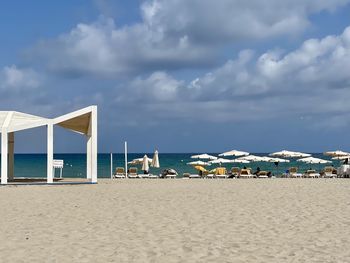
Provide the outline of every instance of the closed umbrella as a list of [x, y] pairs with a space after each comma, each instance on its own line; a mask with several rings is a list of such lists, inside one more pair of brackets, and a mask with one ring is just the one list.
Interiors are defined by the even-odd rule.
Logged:
[[146, 172], [150, 171], [149, 170], [149, 161], [147, 155], [144, 155], [142, 165], [142, 170]]
[[160, 168], [159, 158], [158, 153], [158, 151], [156, 150], [153, 157], [151, 164], [151, 167], [158, 168]]

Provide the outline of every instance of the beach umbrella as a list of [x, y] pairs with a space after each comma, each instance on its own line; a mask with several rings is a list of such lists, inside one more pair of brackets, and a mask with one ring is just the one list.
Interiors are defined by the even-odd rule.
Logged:
[[284, 150], [282, 151], [269, 154], [269, 156], [275, 157], [292, 158], [301, 158], [310, 157], [311, 155], [306, 153], [290, 151], [286, 150]]
[[249, 155], [248, 156], [244, 156], [237, 159], [235, 160], [244, 160], [252, 162], [258, 162], [265, 161], [265, 158], [261, 157], [262, 156]]
[[251, 162], [249, 160], [245, 160], [241, 159], [243, 160], [237, 159], [231, 160], [232, 163], [240, 163], [247, 164]]
[[329, 151], [324, 153], [324, 155], [334, 157], [349, 156], [350, 154], [350, 153], [339, 150], [335, 150], [337, 151]]
[[247, 152], [235, 150], [232, 150], [230, 151], [219, 154], [219, 156], [223, 156], [224, 157], [229, 156], [233, 156], [237, 157], [242, 156], [246, 156], [250, 154]]
[[218, 158], [218, 159], [210, 161], [208, 162], [211, 164], [220, 164], [220, 165], [224, 163], [231, 163], [234, 161], [232, 160], [222, 158]]
[[189, 165], [195, 165], [196, 166], [197, 165], [202, 166], [206, 166], [210, 165], [210, 163], [202, 161], [195, 161], [187, 163]]
[[287, 163], [291, 162], [289, 160], [273, 157], [274, 158], [266, 157], [268, 158], [268, 162], [274, 163], [276, 167], [276, 173], [277, 175], [279, 171], [278, 170], [279, 163]]
[[[139, 165], [141, 164], [142, 165], [144, 161], [144, 158], [138, 158], [133, 160], [129, 162], [128, 163], [128, 164]], [[149, 163], [153, 162], [151, 161], [153, 160], [147, 157], [148, 164]]]
[[149, 169], [149, 161], [147, 155], [144, 155], [142, 165], [142, 169], [143, 171], [147, 171], [148, 173]]
[[341, 160], [350, 159], [350, 155], [347, 155], [343, 156], [339, 156], [333, 157], [330, 159], [335, 160]]
[[206, 170], [203, 166], [197, 165], [198, 166], [194, 166], [194, 169], [198, 170], [202, 172], [206, 171]]
[[151, 167], [158, 168], [160, 168], [159, 158], [158, 153], [158, 151], [156, 150], [153, 157], [151, 164]]
[[217, 157], [207, 154], [200, 154], [198, 155], [194, 155], [190, 157], [193, 159], [203, 159], [214, 160], [218, 159]]
[[309, 157], [300, 159], [296, 160], [299, 162], [303, 162], [309, 164], [324, 164], [331, 163], [331, 161], [326, 160], [318, 158], [312, 157]]

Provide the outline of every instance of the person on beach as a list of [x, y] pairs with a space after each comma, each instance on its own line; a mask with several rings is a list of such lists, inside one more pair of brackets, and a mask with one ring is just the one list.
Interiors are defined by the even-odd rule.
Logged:
[[254, 175], [258, 175], [259, 174], [261, 170], [260, 167], [257, 167], [257, 169], [254, 173]]

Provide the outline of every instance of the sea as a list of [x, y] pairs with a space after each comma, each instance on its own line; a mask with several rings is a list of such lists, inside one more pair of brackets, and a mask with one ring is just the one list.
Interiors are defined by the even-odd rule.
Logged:
[[[46, 154], [15, 154], [15, 177], [46, 177]], [[163, 170], [169, 168], [175, 169], [181, 177], [184, 172], [194, 173], [198, 173], [191, 165], [186, 164], [192, 161], [191, 156], [199, 153], [159, 153], [160, 168], [150, 168], [150, 173], [158, 175]], [[291, 163], [281, 163], [277, 166], [273, 163], [264, 163], [254, 162], [247, 164], [222, 164], [228, 169], [235, 167], [251, 167], [255, 171], [258, 167], [262, 170], [271, 171], [274, 175], [279, 176], [285, 172], [288, 168], [293, 166], [298, 167], [299, 172], [303, 172], [309, 169], [321, 170], [328, 165], [318, 164], [312, 165], [303, 163], [290, 159]], [[55, 154], [53, 159], [60, 159], [64, 160], [63, 177], [70, 178], [86, 178], [86, 154]], [[100, 153], [98, 156], [98, 178], [111, 178], [111, 154], [107, 153]], [[124, 153], [113, 153], [113, 171], [117, 167], [124, 167]], [[128, 161], [138, 158], [142, 158], [145, 154], [152, 159], [153, 153], [130, 153], [128, 156]], [[330, 160], [330, 158], [325, 156], [321, 153], [315, 153], [311, 155], [314, 157]], [[341, 165], [341, 161], [333, 161], [333, 165], [337, 167]], [[267, 156], [267, 153], [251, 153], [260, 156]], [[209, 170], [218, 166], [212, 165], [206, 168]], [[207, 153], [216, 157], [219, 153]], [[141, 173], [141, 165], [136, 165]], [[59, 173], [59, 170], [56, 170], [56, 177]]]

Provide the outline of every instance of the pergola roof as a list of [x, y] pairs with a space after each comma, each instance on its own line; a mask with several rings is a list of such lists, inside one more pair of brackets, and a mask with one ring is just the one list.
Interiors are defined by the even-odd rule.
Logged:
[[89, 132], [89, 127], [92, 109], [93, 105], [80, 110], [52, 119], [42, 117], [24, 113], [15, 111], [0, 111], [0, 134], [4, 128], [8, 132], [13, 132], [32, 128], [44, 126], [52, 122], [52, 123], [67, 129], [83, 134], [87, 135]]
[[23, 127], [26, 127], [30, 128], [45, 125], [49, 119], [45, 118], [20, 112], [14, 111], [0, 111], [0, 123], [1, 129], [6, 129], [10, 131], [22, 130]]

